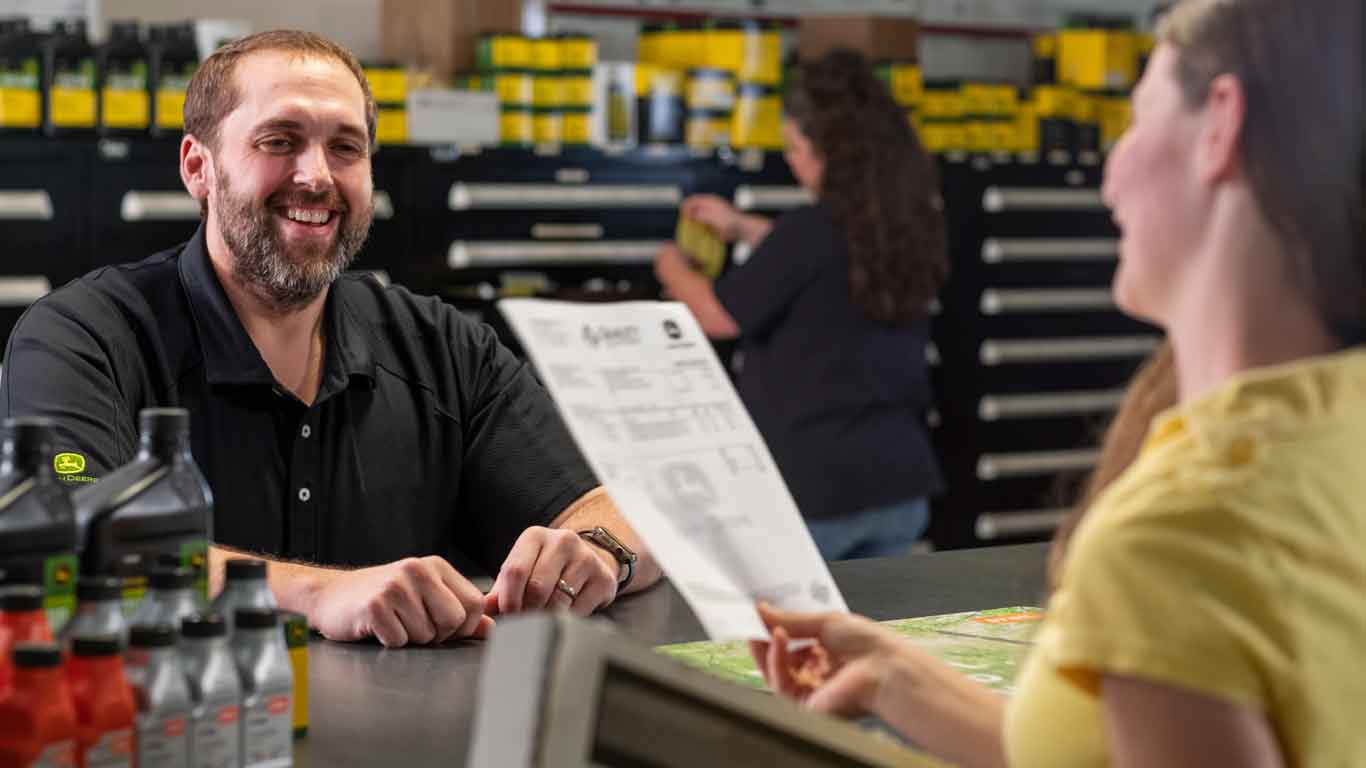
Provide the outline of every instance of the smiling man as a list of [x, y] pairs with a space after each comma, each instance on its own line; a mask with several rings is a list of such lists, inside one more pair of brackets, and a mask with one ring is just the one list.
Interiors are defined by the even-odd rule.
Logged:
[[[485, 633], [493, 614], [560, 606], [585, 615], [658, 579], [659, 569], [600, 487], [570, 439], [545, 391], [490, 331], [441, 302], [343, 272], [365, 241], [371, 221], [375, 104], [355, 56], [328, 40], [306, 32], [261, 33], [223, 47], [204, 62], [188, 88], [179, 158], [182, 181], [201, 205], [202, 225], [191, 241], [134, 264], [98, 270], [49, 295], [29, 310], [11, 335], [0, 394], [0, 416], [50, 416], [58, 426], [56, 452], [84, 459], [83, 479], [95, 479], [134, 458], [138, 446], [137, 415], [142, 408], [179, 404], [191, 412], [193, 453], [216, 495], [211, 581], [221, 582], [224, 556], [253, 556], [274, 561], [270, 583], [283, 607], [307, 614], [313, 627], [335, 640], [375, 637], [390, 647]], [[486, 596], [446, 558], [461, 551], [499, 575]]]

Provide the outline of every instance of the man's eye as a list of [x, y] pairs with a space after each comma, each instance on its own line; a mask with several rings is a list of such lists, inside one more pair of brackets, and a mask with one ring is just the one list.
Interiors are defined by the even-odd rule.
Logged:
[[276, 139], [268, 139], [262, 142], [260, 146], [269, 151], [276, 152], [288, 151], [291, 148], [292, 144], [289, 140], [281, 138]]
[[347, 143], [333, 145], [333, 150], [339, 154], [350, 157], [359, 156], [361, 153], [361, 149], [356, 145]]

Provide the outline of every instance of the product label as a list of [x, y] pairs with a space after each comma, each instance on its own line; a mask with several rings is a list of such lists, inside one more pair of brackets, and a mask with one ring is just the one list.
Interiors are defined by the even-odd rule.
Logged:
[[179, 768], [187, 764], [189, 757], [189, 738], [188, 715], [183, 713], [153, 713], [138, 715], [136, 742], [136, 763], [139, 768]]
[[72, 739], [47, 745], [40, 753], [34, 761], [29, 764], [30, 768], [75, 768], [77, 764], [75, 743]]
[[119, 729], [106, 732], [98, 736], [95, 742], [85, 749], [84, 762], [85, 768], [132, 768], [134, 734], [131, 729]]
[[208, 545], [206, 539], [192, 539], [182, 543], [180, 550], [181, 566], [192, 570], [195, 575], [194, 588], [202, 600], [207, 600], [207, 583]]
[[241, 730], [240, 708], [236, 701], [206, 702], [194, 723], [191, 741], [192, 760], [190, 764], [196, 768], [237, 768], [240, 764]]
[[176, 90], [160, 89], [156, 95], [156, 122], [157, 126], [164, 129], [177, 130], [184, 129], [183, 112], [186, 95], [184, 90]]
[[244, 765], [248, 768], [276, 768], [292, 765], [292, 709], [291, 694], [284, 692], [265, 692], [257, 696], [249, 698], [243, 707], [243, 737]]
[[140, 60], [124, 71], [112, 71], [106, 74], [104, 86], [101, 92], [101, 119], [104, 126], [117, 128], [145, 129], [148, 125], [149, 105], [146, 64]]

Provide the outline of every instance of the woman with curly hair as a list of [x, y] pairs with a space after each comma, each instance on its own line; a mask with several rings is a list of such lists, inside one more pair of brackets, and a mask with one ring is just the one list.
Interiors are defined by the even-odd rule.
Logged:
[[743, 240], [755, 249], [751, 259], [715, 283], [693, 271], [678, 248], [666, 245], [656, 260], [656, 274], [670, 295], [687, 304], [711, 338], [738, 339], [742, 365], [736, 384], [825, 557], [832, 560], [903, 553], [923, 533], [928, 521], [928, 498], [942, 483], [922, 419], [931, 399], [925, 360], [929, 306], [947, 276], [945, 232], [935, 168], [886, 88], [860, 54], [838, 50], [800, 68], [786, 95], [785, 156], [796, 179], [816, 200], [773, 221], [739, 212], [718, 196], [698, 195], [683, 201], [683, 213], [709, 226], [727, 241]]

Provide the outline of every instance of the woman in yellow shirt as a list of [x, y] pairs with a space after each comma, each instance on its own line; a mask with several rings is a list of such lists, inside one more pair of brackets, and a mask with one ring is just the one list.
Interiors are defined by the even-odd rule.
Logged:
[[[1009, 703], [862, 618], [842, 614], [796, 615], [761, 608], [774, 636], [753, 649], [771, 686], [821, 712], [878, 715], [932, 753], [964, 765], [1366, 765], [1366, 731], [1357, 720], [1366, 682], [1358, 668], [1366, 650], [1366, 349], [1354, 346], [1366, 338], [1366, 123], [1363, 119], [1363, 12], [1361, 0], [1184, 0], [1164, 19], [1148, 70], [1134, 93], [1134, 123], [1108, 160], [1104, 195], [1123, 234], [1113, 292], [1125, 312], [1164, 326], [1171, 345], [1136, 381], [1119, 422], [1175, 397], [1175, 405], [1156, 415], [1132, 463], [1087, 504], [1084, 517], [1061, 542], [1047, 615]], [[1107, 455], [1125, 454], [1123, 429], [1108, 437]], [[790, 638], [815, 638], [815, 645], [789, 651]]]

